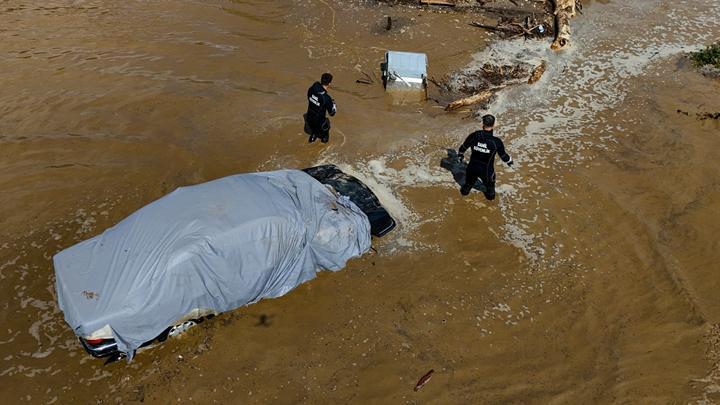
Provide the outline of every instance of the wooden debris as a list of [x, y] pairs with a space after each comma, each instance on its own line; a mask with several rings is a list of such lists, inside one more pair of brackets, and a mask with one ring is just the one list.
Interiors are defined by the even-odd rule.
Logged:
[[[569, 21], [582, 9], [581, 0], [547, 0], [551, 4], [553, 12], [550, 20], [547, 16], [537, 21], [532, 22], [532, 28], [529, 17], [531, 14], [534, 21], [536, 13], [531, 10], [510, 8], [488, 7], [481, 4], [482, 9], [505, 17], [500, 20], [496, 26], [474, 22], [469, 25], [489, 30], [529, 38], [555, 34], [551, 49], [558, 50], [570, 45], [570, 30]], [[517, 21], [522, 15], [524, 19], [524, 25]]]
[[428, 77], [427, 80], [431, 83], [438, 87], [440, 90], [445, 91], [449, 91], [447, 84], [439, 82], [433, 77]]
[[699, 120], [708, 120], [706, 119], [720, 120], [720, 112], [711, 113], [705, 112], [703, 113], [698, 113], [696, 114]]
[[545, 61], [542, 61], [538, 66], [534, 68], [528, 80], [528, 84], [532, 84], [536, 82], [541, 78], [545, 71], [547, 66]]
[[463, 107], [486, 102], [493, 96], [505, 88], [522, 84], [531, 84], [537, 82], [543, 75], [547, 66], [544, 60], [538, 65], [534, 67], [528, 64], [506, 65], [498, 65], [486, 64], [473, 71], [466, 71], [459, 76], [452, 87], [447, 84], [439, 85], [441, 89], [472, 95], [450, 102], [444, 110], [449, 111], [456, 111]]
[[517, 28], [513, 28], [512, 26], [506, 26], [508, 25], [500, 26], [501, 25], [496, 26], [488, 25], [473, 21], [469, 24], [472, 26], [489, 30], [494, 31], [499, 31], [514, 34], [518, 33], [518, 32]]
[[426, 373], [426, 374], [421, 377], [414, 388], [414, 391], [417, 391], [421, 389], [431, 378], [434, 372], [433, 368]]
[[521, 25], [516, 23], [512, 24], [518, 26], [519, 26], [522, 31], [515, 36], [525, 36], [525, 39], [531, 38], [535, 36], [534, 32], [533, 31], [537, 30], [542, 24], [536, 26], [529, 29], [527, 29]]
[[[710, 113], [712, 112], [697, 112], [696, 115], [697, 119], [702, 121], [710, 119], [715, 120], [720, 120], [720, 112]], [[689, 112], [688, 111], [684, 111], [680, 109], [677, 109], [677, 113], [682, 115], [689, 116]]]
[[555, 23], [557, 28], [555, 39], [551, 46], [552, 50], [559, 50], [569, 45], [570, 37], [570, 31], [569, 20], [575, 16], [577, 8], [576, 0], [550, 0], [553, 2], [554, 8]]
[[368, 84], [368, 85], [376, 83], [375, 82], [375, 80], [369, 75], [363, 71], [361, 71], [361, 72], [364, 77], [356, 80], [356, 83], [363, 84]]
[[484, 4], [479, 6], [484, 16], [490, 14], [512, 20], [521, 19], [527, 16], [540, 14], [543, 12], [535, 7], [529, 8], [525, 8], [519, 7], [515, 8], [511, 7], [501, 7], [485, 6]]
[[453, 7], [456, 5], [455, 0], [420, 0], [421, 5], [422, 4], [431, 5], [436, 5], [449, 6]]
[[506, 34], [511, 37], [523, 36], [527, 39], [532, 38], [537, 38], [549, 35], [548, 23], [539, 22], [533, 19], [533, 25], [531, 25], [529, 16], [523, 24], [512, 21], [504, 21], [497, 24], [499, 25], [489, 25], [474, 21], [468, 24], [472, 26]]
[[452, 102], [444, 109], [447, 111], [452, 111], [462, 107], [479, 103], [487, 100], [495, 94], [495, 92], [488, 90]]

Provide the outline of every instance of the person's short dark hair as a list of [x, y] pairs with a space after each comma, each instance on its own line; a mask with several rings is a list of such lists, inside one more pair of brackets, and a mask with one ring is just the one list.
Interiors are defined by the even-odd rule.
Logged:
[[321, 77], [321, 84], [324, 85], [329, 85], [332, 81], [333, 77], [332, 74], [328, 73], [323, 73]]
[[495, 118], [493, 115], [489, 114], [482, 116], [483, 127], [493, 127], [495, 123]]

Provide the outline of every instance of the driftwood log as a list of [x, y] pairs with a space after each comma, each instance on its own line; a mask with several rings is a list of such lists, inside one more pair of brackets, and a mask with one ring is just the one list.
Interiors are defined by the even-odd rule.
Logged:
[[540, 80], [546, 69], [547, 65], [545, 61], [542, 61], [539, 65], [534, 68], [528, 80], [528, 84], [532, 84]]
[[550, 0], [553, 2], [556, 30], [556, 34], [555, 39], [551, 46], [552, 49], [559, 50], [569, 45], [570, 37], [570, 31], [569, 20], [575, 16], [578, 6], [576, 0]]
[[452, 102], [444, 109], [447, 111], [452, 111], [462, 107], [479, 103], [487, 100], [496, 93], [493, 91], [488, 90]]
[[456, 5], [455, 0], [420, 0], [421, 5], [422, 4], [431, 5], [436, 5], [449, 6], [453, 7]]
[[512, 34], [517, 34], [518, 30], [516, 27], [504, 25], [493, 26], [491, 25], [483, 24], [479, 22], [473, 21], [469, 25], [476, 27], [485, 29], [493, 31], [497, 31], [504, 32]]

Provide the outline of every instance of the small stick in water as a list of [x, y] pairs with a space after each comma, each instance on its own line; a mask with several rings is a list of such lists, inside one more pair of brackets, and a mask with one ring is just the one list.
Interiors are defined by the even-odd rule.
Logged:
[[432, 368], [431, 370], [421, 377], [417, 383], [413, 391], [417, 391], [421, 389], [431, 378], [434, 371]]

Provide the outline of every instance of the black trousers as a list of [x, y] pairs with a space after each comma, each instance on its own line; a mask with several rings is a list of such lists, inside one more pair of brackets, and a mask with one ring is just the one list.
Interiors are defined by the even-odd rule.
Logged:
[[310, 130], [309, 142], [314, 142], [318, 137], [323, 143], [327, 143], [329, 141], [329, 137], [330, 123], [329, 119], [325, 118], [323, 120], [319, 121], [311, 119], [307, 119], [306, 123]]
[[484, 194], [487, 200], [493, 200], [495, 197], [495, 175], [494, 170], [489, 170], [483, 165], [467, 164], [465, 183], [461, 188], [461, 195], [468, 195], [478, 179], [481, 180], [485, 188]]

